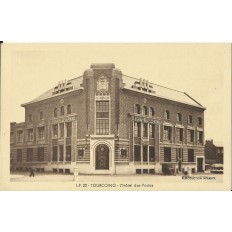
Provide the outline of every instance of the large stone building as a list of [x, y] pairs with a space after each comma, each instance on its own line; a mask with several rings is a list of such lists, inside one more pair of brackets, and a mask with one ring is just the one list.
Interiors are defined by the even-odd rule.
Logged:
[[120, 70], [116, 69], [114, 64], [94, 64], [79, 77], [67, 81], [63, 81], [34, 100], [21, 105], [25, 108], [25, 123], [11, 123], [11, 136], [10, 140], [11, 150], [11, 169], [16, 170], [27, 170], [32, 166], [38, 171], [66, 172], [73, 172], [74, 168], [78, 168], [80, 174], [106, 174], [165, 173], [171, 169], [175, 172], [183, 172], [187, 170], [194, 172], [204, 172], [204, 112], [205, 108], [186, 93], [153, 84], [143, 79], [137, 79], [123, 74]]

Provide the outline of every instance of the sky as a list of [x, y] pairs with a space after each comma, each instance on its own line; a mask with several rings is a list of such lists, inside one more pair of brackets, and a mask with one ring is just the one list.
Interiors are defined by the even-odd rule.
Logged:
[[24, 122], [24, 108], [19, 105], [30, 101], [57, 85], [59, 81], [71, 79], [82, 75], [84, 71], [89, 68], [92, 63], [114, 63], [116, 67], [121, 70], [124, 74], [138, 78], [143, 78], [151, 82], [188, 93], [192, 97], [206, 107], [205, 116], [205, 139], [212, 139], [218, 144], [223, 144], [223, 136], [225, 136], [220, 121], [227, 120], [224, 101], [228, 93], [227, 88], [230, 83], [230, 45], [226, 44], [130, 44], [3, 44], [2, 62], [3, 64], [2, 80], [3, 88], [2, 100], [10, 106], [4, 109], [8, 120], [12, 122]]

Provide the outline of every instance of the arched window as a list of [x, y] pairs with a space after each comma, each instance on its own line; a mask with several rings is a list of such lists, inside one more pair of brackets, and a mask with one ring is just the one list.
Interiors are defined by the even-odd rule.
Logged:
[[71, 114], [71, 106], [70, 103], [67, 107], [67, 114]]
[[58, 111], [56, 107], [54, 110], [54, 117], [57, 117], [58, 113]]
[[168, 110], [166, 110], [164, 114], [164, 118], [165, 120], [169, 120], [170, 118], [170, 114]]
[[155, 114], [154, 110], [151, 106], [149, 109], [149, 116], [154, 116]]
[[182, 116], [179, 112], [177, 115], [177, 121], [180, 122], [182, 121]]
[[140, 114], [140, 106], [137, 104], [135, 104], [134, 107], [134, 113], [139, 114]]
[[192, 115], [189, 115], [188, 118], [188, 123], [193, 123], [193, 120]]
[[43, 120], [44, 118], [42, 110], [40, 113], [40, 120]]
[[63, 115], [64, 115], [64, 106], [61, 106], [61, 110], [60, 114]]
[[144, 115], [148, 115], [148, 111], [146, 106], [143, 106], [142, 109], [142, 114]]
[[202, 125], [202, 118], [200, 116], [198, 119], [198, 125]]

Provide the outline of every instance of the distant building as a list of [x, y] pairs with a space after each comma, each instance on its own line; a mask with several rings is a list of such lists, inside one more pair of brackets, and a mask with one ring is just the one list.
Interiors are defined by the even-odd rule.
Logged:
[[25, 122], [19, 123], [11, 123], [11, 136], [10, 140], [11, 150], [11, 169], [16, 170], [27, 170], [32, 166], [39, 171], [66, 172], [73, 172], [74, 168], [78, 168], [80, 174], [114, 174], [159, 173], [166, 172], [168, 168], [180, 173], [191, 169], [192, 172], [203, 172], [205, 167], [204, 146], [204, 107], [186, 93], [154, 84], [142, 79], [138, 79], [125, 75], [112, 64], [92, 64], [90, 68], [84, 72], [82, 76], [61, 82], [34, 100], [22, 105], [25, 109]]
[[223, 157], [224, 155], [223, 146], [218, 146], [213, 143], [213, 140], [206, 140], [205, 147], [205, 155], [206, 163], [210, 164], [219, 163], [223, 164]]

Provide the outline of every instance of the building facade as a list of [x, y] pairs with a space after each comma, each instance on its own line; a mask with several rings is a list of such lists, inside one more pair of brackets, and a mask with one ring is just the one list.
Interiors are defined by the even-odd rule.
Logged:
[[82, 76], [66, 81], [62, 81], [56, 86], [32, 101], [21, 105], [25, 108], [25, 123], [11, 123], [10, 130], [11, 166], [12, 170], [27, 170], [32, 166], [38, 171], [62, 172], [67, 173], [73, 172], [76, 167], [81, 174], [132, 174], [149, 173], [154, 174], [165, 173], [171, 169], [175, 172], [181, 173], [187, 170], [194, 172], [204, 172], [205, 159], [204, 154], [204, 107], [186, 93], [153, 84], [143, 79], [138, 79], [125, 75], [111, 63], [105, 64], [92, 64], [90, 68], [85, 71]]
[[206, 140], [205, 143], [205, 159], [207, 164], [214, 164], [218, 163], [223, 164], [223, 158], [224, 154], [223, 150], [223, 146], [219, 146], [214, 144], [213, 140]]

